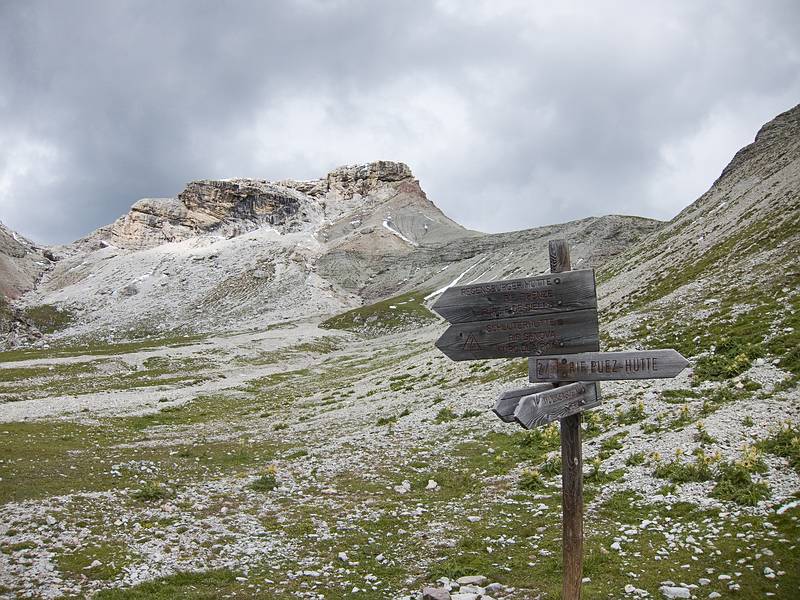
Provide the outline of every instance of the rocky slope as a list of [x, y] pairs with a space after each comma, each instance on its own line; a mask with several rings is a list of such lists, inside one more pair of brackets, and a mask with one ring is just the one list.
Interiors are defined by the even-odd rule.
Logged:
[[364, 165], [338, 168], [319, 180], [270, 182], [255, 180], [193, 181], [176, 198], [139, 200], [125, 216], [69, 246], [52, 249], [59, 261], [23, 301], [28, 307], [53, 306], [70, 318], [61, 320], [68, 335], [139, 336], [180, 328], [193, 331], [264, 326], [277, 321], [333, 314], [377, 299], [416, 290], [427, 294], [458, 281], [466, 282], [543, 272], [547, 267], [545, 250], [548, 238], [556, 236], [577, 240], [573, 256], [581, 266], [599, 266], [660, 224], [649, 219], [611, 216], [511, 233], [488, 235], [466, 230], [443, 214], [428, 198], [405, 164], [383, 161]]
[[37, 281], [50, 266], [50, 259], [44, 250], [10, 229], [0, 222], [0, 296], [9, 299], [15, 299], [33, 288]]
[[7, 340], [15, 344], [33, 341], [39, 337], [39, 332], [31, 320], [22, 312], [11, 305], [13, 301], [34, 288], [43, 275], [52, 265], [50, 252], [41, 248], [10, 229], [0, 222], [0, 340]]
[[609, 339], [618, 338], [617, 346], [630, 342], [634, 329], [644, 333], [642, 341], [651, 346], [676, 347], [683, 352], [704, 355], [703, 361], [717, 377], [742, 371], [749, 361], [773, 352], [790, 371], [800, 370], [800, 240], [800, 105], [764, 124], [752, 143], [738, 152], [709, 190], [663, 227], [646, 236], [600, 269], [599, 305], [607, 324]]
[[[642, 239], [626, 253], [608, 265], [606, 274], [615, 276], [611, 285], [607, 286], [606, 302], [614, 311], [639, 298], [639, 304], [666, 297], [691, 294], [694, 288], [703, 287], [705, 292], [754, 285], [765, 287], [773, 286], [773, 280], [796, 276], [800, 225], [800, 104], [763, 126], [752, 143], [738, 152], [709, 190], [658, 231]], [[692, 283], [699, 275], [705, 280], [702, 287]]]

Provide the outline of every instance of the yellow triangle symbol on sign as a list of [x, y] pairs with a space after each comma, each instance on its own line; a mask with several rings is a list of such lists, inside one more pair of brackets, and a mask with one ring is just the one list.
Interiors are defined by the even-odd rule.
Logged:
[[473, 334], [469, 334], [463, 348], [466, 351], [476, 351], [482, 349], [478, 343]]

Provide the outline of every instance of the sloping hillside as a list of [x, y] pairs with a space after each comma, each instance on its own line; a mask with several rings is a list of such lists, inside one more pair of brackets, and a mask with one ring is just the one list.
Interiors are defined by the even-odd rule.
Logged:
[[778, 359], [796, 375], [800, 374], [800, 336], [800, 145], [800, 105], [784, 113], [762, 127], [753, 143], [739, 151], [710, 189], [665, 226], [647, 236], [599, 270], [601, 313], [610, 325], [609, 334], [624, 341], [638, 337], [649, 345], [677, 347], [689, 355], [708, 353], [704, 363], [715, 363], [710, 374], [716, 377], [732, 376], [744, 371], [752, 359], [768, 355]]

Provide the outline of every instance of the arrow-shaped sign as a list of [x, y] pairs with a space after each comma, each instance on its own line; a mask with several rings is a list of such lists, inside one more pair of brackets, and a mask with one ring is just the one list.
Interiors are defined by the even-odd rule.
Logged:
[[533, 357], [529, 359], [529, 381], [536, 382], [588, 381], [666, 378], [674, 377], [689, 365], [689, 361], [673, 349], [622, 352], [589, 352], [574, 354], [562, 354]]
[[599, 342], [597, 310], [589, 309], [526, 317], [460, 323], [450, 326], [436, 342], [436, 346], [450, 358], [457, 361], [508, 357], [531, 356], [560, 352], [580, 352], [596, 350]]
[[520, 279], [495, 281], [447, 288], [431, 308], [451, 323], [491, 320], [595, 308], [597, 307], [594, 272], [591, 268]]
[[526, 429], [547, 424], [597, 406], [601, 403], [597, 384], [589, 382], [577, 382], [546, 391], [539, 392], [522, 398], [517, 406], [514, 415], [515, 420]]
[[492, 411], [504, 422], [514, 422], [514, 412], [521, 398], [533, 394], [553, 388], [553, 385], [548, 383], [541, 383], [525, 388], [505, 392], [498, 398]]

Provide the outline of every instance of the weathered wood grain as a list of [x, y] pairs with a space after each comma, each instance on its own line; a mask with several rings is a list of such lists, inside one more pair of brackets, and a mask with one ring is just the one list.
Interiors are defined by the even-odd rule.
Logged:
[[514, 420], [526, 429], [545, 425], [556, 420], [559, 420], [597, 406], [601, 403], [597, 385], [591, 382], [576, 382], [556, 388], [532, 394], [521, 398], [518, 403], [514, 413]]
[[[560, 425], [562, 463], [562, 552], [563, 565], [562, 600], [579, 600], [581, 595], [583, 548], [583, 501], [582, 450], [581, 433], [582, 413], [578, 412], [561, 420]], [[552, 274], [571, 270], [570, 252], [566, 240], [550, 240], [549, 245], [549, 261]], [[595, 330], [598, 334], [598, 338], [594, 348], [586, 351], [599, 351], [599, 331]]]
[[656, 350], [613, 352], [593, 352], [573, 354], [562, 354], [534, 357], [529, 359], [529, 381], [534, 382], [589, 381], [648, 379], [676, 377], [690, 362], [673, 349], [660, 349]]
[[521, 398], [539, 392], [552, 389], [553, 385], [549, 383], [540, 383], [526, 388], [508, 391], [500, 395], [495, 404], [493, 411], [503, 422], [515, 422], [514, 413], [516, 408]]
[[582, 413], [578, 413], [560, 420], [562, 470], [562, 551], [563, 567], [562, 600], [580, 600], [581, 595], [584, 527], [583, 522], [583, 472], [581, 430]]
[[550, 354], [556, 351], [562, 353], [574, 353], [598, 350], [599, 339], [597, 310], [589, 309], [556, 314], [463, 323], [451, 325], [437, 341], [436, 346], [450, 358], [457, 361], [509, 357], [520, 357]]
[[527, 316], [596, 308], [597, 304], [594, 270], [589, 269], [557, 274], [549, 274], [528, 278], [495, 281], [448, 288], [431, 308], [451, 323], [457, 323]]

